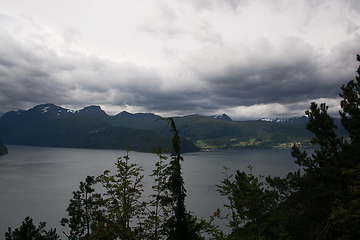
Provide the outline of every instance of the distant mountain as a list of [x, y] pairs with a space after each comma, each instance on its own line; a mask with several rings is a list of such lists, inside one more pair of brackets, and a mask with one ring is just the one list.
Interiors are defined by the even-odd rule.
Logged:
[[[53, 104], [42, 104], [26, 111], [22, 110], [5, 113], [0, 120], [0, 136], [6, 144], [92, 148], [104, 148], [125, 149], [125, 143], [129, 144], [132, 151], [148, 151], [153, 152], [157, 147], [170, 148], [172, 134], [168, 125], [165, 121], [156, 121], [162, 117], [151, 113], [131, 113], [124, 111], [114, 116], [109, 116], [98, 106], [89, 106], [77, 111], [62, 108]], [[308, 120], [305, 116], [287, 119], [263, 119], [255, 121], [232, 121], [226, 114], [208, 117], [195, 114], [181, 117], [173, 117], [180, 135], [182, 136], [182, 143], [181, 147], [183, 152], [197, 151], [200, 147], [207, 150], [224, 149], [263, 148], [291, 147], [294, 141], [302, 147], [311, 147], [310, 140], [314, 135], [305, 129]], [[340, 136], [347, 136], [346, 131], [340, 126], [337, 132]], [[339, 122], [339, 118], [335, 123]]]
[[[309, 120], [310, 119], [306, 116], [301, 116], [299, 117], [288, 118], [282, 119], [277, 118], [275, 119], [271, 119], [265, 118], [259, 119], [262, 121], [273, 122], [282, 124], [286, 124], [302, 126], [306, 126]], [[334, 123], [337, 127], [336, 133], [340, 136], [346, 136], [348, 135], [347, 131], [344, 128], [341, 123], [341, 119], [339, 118], [332, 118], [334, 119]]]
[[142, 118], [142, 119], [146, 118], [150, 119], [150, 118], [155, 120], [159, 118], [161, 118], [161, 116], [153, 114], [154, 113], [137, 113], [133, 114], [126, 111], [124, 111], [114, 116], [117, 118], [131, 118], [129, 119]]
[[281, 119], [279, 118], [273, 119], [265, 118], [259, 119], [262, 121], [274, 122], [279, 123], [285, 124], [298, 125], [306, 125], [308, 121], [308, 117], [306, 116], [300, 116], [302, 117], [297, 117]]
[[[171, 138], [169, 141], [168, 136], [160, 136], [150, 129], [136, 129], [124, 126], [114, 126], [105, 121], [116, 118], [109, 116], [98, 106], [90, 106], [78, 111], [74, 111], [57, 106], [53, 104], [41, 104], [26, 111], [22, 110], [5, 113], [0, 119], [0, 136], [6, 144], [58, 147], [92, 148], [105, 149], [126, 149], [128, 143], [131, 150], [146, 152], [154, 152], [159, 147], [171, 149]], [[187, 139], [182, 138], [182, 152], [189, 152], [198, 151], [199, 149]]]
[[226, 121], [233, 121], [230, 117], [225, 114], [220, 114], [222, 115], [217, 115], [209, 116], [209, 117], [217, 119], [220, 119]]
[[105, 119], [110, 117], [99, 107], [101, 106], [96, 106], [92, 105], [94, 106], [88, 106], [78, 111], [75, 111], [74, 114], [75, 116], [86, 117], [84, 118], [101, 119]]
[[[251, 141], [259, 142], [260, 143], [253, 148], [271, 148], [278, 143], [297, 140], [310, 139], [313, 135], [302, 126], [297, 126], [278, 124], [270, 122], [256, 121], [225, 121], [220, 119], [205, 117], [198, 115], [189, 115], [191, 116], [178, 117], [174, 118], [175, 121], [180, 134], [193, 142], [205, 141], [207, 144], [219, 146], [221, 148], [229, 149], [244, 148], [243, 143]], [[161, 130], [157, 131], [161, 134]]]

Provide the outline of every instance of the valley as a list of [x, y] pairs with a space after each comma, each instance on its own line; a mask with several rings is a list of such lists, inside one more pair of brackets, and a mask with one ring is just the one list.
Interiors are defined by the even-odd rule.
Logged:
[[[0, 119], [0, 137], [5, 144], [38, 146], [107, 149], [119, 149], [123, 150], [129, 147], [132, 151], [149, 152], [155, 152], [157, 148], [170, 148], [169, 141], [171, 134], [170, 129], [165, 121], [158, 121], [163, 117], [150, 113], [138, 113], [134, 114], [123, 111], [114, 116], [109, 116], [98, 106], [88, 106], [78, 111], [67, 109], [51, 104], [40, 104], [28, 110], [13, 111], [5, 113]], [[201, 116], [195, 114], [181, 117], [173, 117], [182, 140], [182, 152], [204, 151], [238, 149], [256, 149], [289, 148], [295, 143], [302, 148], [312, 148], [310, 140], [313, 136], [311, 132], [307, 131], [304, 117], [283, 121], [256, 120], [252, 121], [233, 121], [225, 114], [218, 116]], [[343, 129], [339, 128], [337, 134], [345, 136]]]

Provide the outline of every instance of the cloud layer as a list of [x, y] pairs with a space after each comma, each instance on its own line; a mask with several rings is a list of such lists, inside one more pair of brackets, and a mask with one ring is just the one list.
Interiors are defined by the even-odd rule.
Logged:
[[[111, 115], [126, 110], [133, 112], [152, 112], [165, 116], [197, 113], [206, 115], [225, 113], [235, 119], [254, 119], [262, 117], [286, 117], [303, 114], [311, 101], [327, 101], [332, 113], [338, 111], [340, 86], [355, 77], [358, 64], [356, 54], [360, 53], [360, 19], [358, 15], [360, 7], [357, 1], [301, 1], [299, 16], [293, 16], [295, 8], [280, 0], [264, 5], [259, 1], [200, 1], [190, 0], [179, 3], [172, 1], [149, 1], [144, 4], [139, 0], [132, 4], [111, 2], [105, 3], [96, 2], [81, 14], [82, 19], [70, 12], [68, 22], [50, 14], [39, 13], [30, 7], [19, 8], [21, 1], [15, 0], [13, 5], [0, 12], [0, 112], [29, 108], [37, 104], [49, 102], [74, 109], [94, 104], [99, 105]], [[54, 1], [60, 13], [65, 13], [66, 2]], [[90, 10], [94, 11], [98, 23], [89, 17]], [[116, 9], [121, 17], [115, 15]]]

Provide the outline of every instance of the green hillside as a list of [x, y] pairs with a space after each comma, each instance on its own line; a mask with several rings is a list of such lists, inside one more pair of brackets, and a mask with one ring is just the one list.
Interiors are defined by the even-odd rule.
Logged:
[[[139, 151], [153, 152], [159, 147], [167, 148], [166, 139], [171, 136], [170, 128], [165, 121], [156, 121], [162, 117], [151, 113], [140, 113], [132, 114], [124, 111], [114, 116], [109, 116], [98, 106], [90, 106], [78, 111], [73, 111], [59, 107], [53, 104], [42, 104], [26, 111], [21, 110], [14, 112], [5, 113], [0, 120], [0, 136], [6, 144], [17, 144], [43, 146], [92, 148], [125, 149], [125, 144], [129, 144], [132, 150]], [[199, 147], [204, 150], [231, 149], [256, 148], [290, 148], [294, 142], [304, 148], [311, 147], [310, 140], [313, 136], [311, 132], [306, 130], [306, 119], [301, 119], [303, 123], [299, 124], [284, 124], [275, 122], [261, 121], [225, 121], [221, 119], [196, 115], [189, 115], [182, 117], [173, 117], [180, 134], [183, 138], [182, 143], [182, 152], [197, 151]], [[346, 136], [344, 129], [340, 127], [337, 133], [341, 136]]]
[[[167, 136], [160, 136], [153, 131], [148, 129], [137, 129], [126, 127], [114, 126], [99, 119], [90, 118], [86, 118], [74, 115], [59, 118], [51, 115], [43, 115], [32, 112], [21, 112], [21, 114], [16, 114], [12, 113], [6, 114], [0, 120], [0, 135], [4, 142], [8, 144], [37, 146], [54, 147], [86, 148], [99, 149], [126, 149], [127, 145], [132, 151], [151, 152], [155, 152], [158, 147], [171, 149], [171, 143]], [[200, 151], [197, 147], [187, 139], [183, 138], [182, 152], [187, 152]]]
[[[182, 117], [174, 117], [180, 135], [188, 139], [196, 145], [204, 150], [227, 149], [256, 148], [272, 148], [276, 147], [283, 148], [288, 148], [295, 142], [305, 147], [310, 147], [309, 141], [313, 135], [303, 126], [292, 125], [261, 121], [229, 121], [196, 115], [191, 115]], [[113, 118], [108, 122], [115, 126], [129, 126], [140, 129], [150, 129], [163, 136], [169, 136], [170, 133], [166, 124], [162, 121], [153, 122], [157, 119], [151, 118], [131, 119]]]

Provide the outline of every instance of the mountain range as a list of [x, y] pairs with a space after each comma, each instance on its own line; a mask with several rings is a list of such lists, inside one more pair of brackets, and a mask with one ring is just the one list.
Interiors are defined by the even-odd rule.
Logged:
[[[132, 151], [153, 152], [159, 147], [166, 148], [170, 148], [171, 140], [169, 136], [160, 136], [151, 130], [143, 129], [136, 129], [123, 126], [112, 126], [108, 121], [119, 116], [112, 117], [107, 115], [99, 106], [89, 106], [79, 111], [75, 111], [67, 109], [51, 104], [42, 104], [30, 109], [26, 111], [22, 110], [7, 112], [0, 119], [0, 137], [5, 144], [58, 147], [90, 148], [101, 149], [126, 149], [128, 146]], [[199, 150], [195, 145], [186, 139], [182, 139], [184, 152], [190, 152]], [[156, 118], [154, 114], [149, 116]]]
[[[162, 117], [151, 113], [131, 113], [124, 111], [114, 116], [109, 116], [98, 106], [88, 106], [78, 111], [63, 108], [50, 103], [38, 105], [26, 111], [22, 110], [7, 112], [0, 119], [0, 137], [5, 144], [41, 146], [110, 149], [126, 149], [128, 145], [132, 151], [153, 152], [159, 147], [164, 148], [171, 148], [171, 133], [169, 127], [165, 121], [156, 121]], [[313, 135], [305, 129], [305, 124], [294, 124], [294, 121], [264, 121], [264, 119], [255, 121], [232, 121], [227, 114], [216, 116], [210, 116], [190, 115], [182, 117], [173, 117], [181, 136], [182, 152], [190, 152], [204, 150], [251, 148], [271, 148], [295, 142], [306, 146]], [[303, 116], [298, 122], [306, 120]]]

